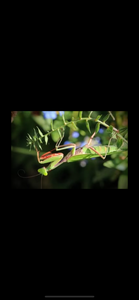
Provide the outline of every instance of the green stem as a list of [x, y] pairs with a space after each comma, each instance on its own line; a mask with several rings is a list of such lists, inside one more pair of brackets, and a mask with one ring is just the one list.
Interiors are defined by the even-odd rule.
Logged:
[[[47, 133], [43, 135], [41, 135], [41, 139], [44, 138], [45, 138], [49, 135], [54, 131], [58, 131], [63, 130], [63, 129], [65, 126], [69, 126], [73, 124], [73, 122], [75, 123], [83, 121], [89, 122], [87, 121], [92, 121], [100, 124], [107, 128], [108, 128], [111, 126], [109, 125], [104, 122], [99, 120], [100, 119], [91, 118], [91, 116], [92, 112], [91, 112], [88, 117], [84, 117], [82, 118], [80, 113], [80, 118], [76, 120], [72, 120], [68, 122], [67, 123], [64, 117], [63, 120], [63, 125], [57, 128], [53, 128], [53, 127], [52, 125], [52, 130]], [[115, 134], [120, 138], [127, 144], [128, 144], [128, 142], [119, 132], [119, 130], [114, 127], [113, 126], [113, 131], [117, 133]], [[29, 145], [30, 145], [34, 143], [33, 139], [31, 142], [31, 139]], [[35, 143], [38, 140], [39, 142], [39, 138], [37, 138], [37, 136], [36, 137]]]
[[[99, 120], [94, 119], [96, 118], [87, 117], [85, 118], [84, 116], [83, 118], [75, 120], [74, 119], [74, 124], [75, 123], [82, 121], [85, 121], [83, 120], [87, 121], [91, 120], [101, 124], [102, 125], [107, 128], [108, 128], [111, 126], [107, 124], [106, 123]], [[54, 129], [53, 127], [53, 130], [48, 132], [48, 133], [42, 136], [43, 137], [50, 135], [52, 132], [52, 131], [59, 130], [66, 126], [68, 126], [72, 124], [73, 122], [73, 121], [67, 122], [65, 121], [63, 125], [64, 126], [61, 126], [57, 128]], [[119, 135], [119, 130], [113, 127], [113, 131], [115, 131], [116, 132], [118, 137], [121, 137], [119, 138], [123, 139], [124, 142], [128, 144], [128, 142], [120, 133]]]
[[22, 154], [24, 154], [36, 156], [36, 151], [34, 150], [29, 151], [29, 150], [24, 148], [11, 146], [11, 151], [14, 152]]

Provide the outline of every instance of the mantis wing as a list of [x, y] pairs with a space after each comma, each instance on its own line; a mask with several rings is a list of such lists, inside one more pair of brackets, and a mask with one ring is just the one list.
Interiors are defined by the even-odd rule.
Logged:
[[[95, 153], [92, 149], [88, 148], [83, 147], [85, 148], [81, 149], [86, 153], [79, 154], [72, 156], [66, 161], [68, 162], [72, 162], [81, 160], [86, 159], [94, 158], [96, 157], [100, 157], [99, 155]], [[100, 153], [102, 155], [107, 155], [105, 154], [109, 155], [113, 154], [115, 152], [119, 151], [117, 147], [115, 146], [110, 146], [109, 148], [106, 146], [98, 146], [93, 148]]]

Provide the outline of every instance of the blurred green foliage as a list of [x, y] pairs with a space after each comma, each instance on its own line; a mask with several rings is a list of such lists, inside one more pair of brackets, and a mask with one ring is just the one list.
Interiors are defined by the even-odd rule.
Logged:
[[[85, 161], [79, 161], [71, 163], [65, 163], [50, 172], [48, 176], [42, 178], [42, 188], [45, 189], [117, 189], [128, 188], [128, 164], [127, 151], [120, 154], [114, 154], [107, 157], [104, 161], [100, 158], [92, 159]], [[11, 124], [11, 187], [18, 189], [36, 189], [41, 188], [41, 176], [30, 178], [21, 178], [32, 176], [38, 174], [37, 171], [40, 167], [36, 155], [36, 151], [26, 146], [26, 140], [27, 134], [33, 135], [33, 128], [39, 127], [43, 134], [51, 130], [52, 122], [54, 129], [62, 126], [63, 120], [57, 111], [57, 118], [54, 120], [44, 118], [42, 112], [19, 111]], [[64, 137], [61, 144], [67, 141], [78, 144], [76, 145], [80, 147], [82, 142], [87, 142], [88, 139], [95, 130], [96, 123], [92, 121], [89, 122], [91, 134], [90, 134], [85, 121], [82, 121], [76, 124], [77, 128], [73, 126], [65, 127]], [[128, 115], [127, 111], [114, 111], [115, 121], [110, 117], [107, 123], [122, 131], [123, 129], [128, 127]], [[59, 137], [58, 131], [53, 131], [51, 135], [49, 136], [47, 145], [43, 144], [43, 153], [44, 153], [53, 149]], [[107, 130], [102, 125], [100, 130], [96, 136], [102, 145], [108, 145], [110, 137]], [[69, 121], [73, 118], [77, 120], [79, 112], [75, 111], [66, 111], [64, 114], [65, 120]], [[109, 112], [105, 111], [94, 111], [92, 115], [94, 119], [99, 115], [105, 116]], [[90, 112], [84, 111], [83, 113], [83, 117], [87, 117]], [[80, 136], [73, 135], [73, 132], [78, 130]], [[70, 150], [63, 150], [62, 152], [66, 155]], [[128, 138], [126, 130], [125, 136], [126, 140]]]

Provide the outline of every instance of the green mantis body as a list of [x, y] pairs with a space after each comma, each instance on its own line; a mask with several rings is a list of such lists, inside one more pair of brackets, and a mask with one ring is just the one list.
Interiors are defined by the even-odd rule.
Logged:
[[[110, 146], [109, 148], [106, 146], [101, 146], [91, 147], [90, 145], [92, 140], [96, 133], [94, 131], [94, 133], [90, 138], [87, 144], [84, 146], [76, 149], [76, 144], [70, 143], [72, 144], [56, 146], [54, 149], [44, 154], [40, 157], [39, 156], [39, 152], [36, 148], [37, 152], [37, 158], [39, 163], [41, 164], [50, 163], [46, 168], [44, 167], [38, 170], [39, 173], [45, 176], [47, 176], [49, 171], [50, 171], [56, 168], [62, 164], [66, 162], [72, 162], [80, 160], [92, 158], [96, 157], [100, 157], [105, 160], [107, 154], [108, 155], [111, 154], [117, 151], [117, 147], [115, 146]], [[51, 153], [55, 150], [58, 151], [66, 149], [70, 149], [68, 148], [72, 148], [70, 152], [64, 157], [63, 153]]]

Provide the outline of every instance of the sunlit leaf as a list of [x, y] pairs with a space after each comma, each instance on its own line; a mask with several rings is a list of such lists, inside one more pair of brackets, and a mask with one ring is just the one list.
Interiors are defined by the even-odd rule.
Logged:
[[43, 138], [39, 137], [39, 141], [42, 145], [43, 141], [42, 143], [42, 139]]
[[65, 118], [63, 113], [62, 117], [64, 124], [65, 126], [66, 124]]
[[76, 126], [75, 122], [73, 122], [67, 125], [67, 126], [73, 129], [73, 130], [77, 130], [78, 132], [79, 128]]
[[100, 127], [100, 123], [97, 123], [95, 127], [95, 132], [97, 133], [99, 131]]
[[48, 142], [48, 137], [49, 136], [45, 135], [45, 142], [46, 146]]
[[103, 115], [98, 115], [95, 120], [96, 121], [100, 120], [100, 119], [102, 116]]
[[120, 138], [118, 138], [117, 141], [117, 146], [119, 149], [122, 145], [123, 144], [123, 140]]
[[89, 132], [91, 133], [89, 122], [90, 121], [86, 120], [86, 126]]
[[41, 131], [38, 126], [36, 126], [38, 130], [39, 135], [43, 137], [44, 136], [42, 132]]
[[55, 143], [56, 142], [59, 140], [59, 135], [58, 131], [53, 131], [51, 134], [52, 139]]
[[118, 189], [128, 189], [128, 179], [127, 175], [120, 175], [118, 183]]
[[109, 133], [112, 133], [113, 131], [113, 126], [111, 124], [107, 129], [108, 134]]
[[50, 124], [52, 132], [54, 130], [53, 123], [53, 119], [52, 119]]
[[79, 111], [79, 119], [83, 118], [82, 117], [82, 115], [83, 111]]
[[102, 120], [104, 123], [108, 120], [110, 115], [108, 113]]

